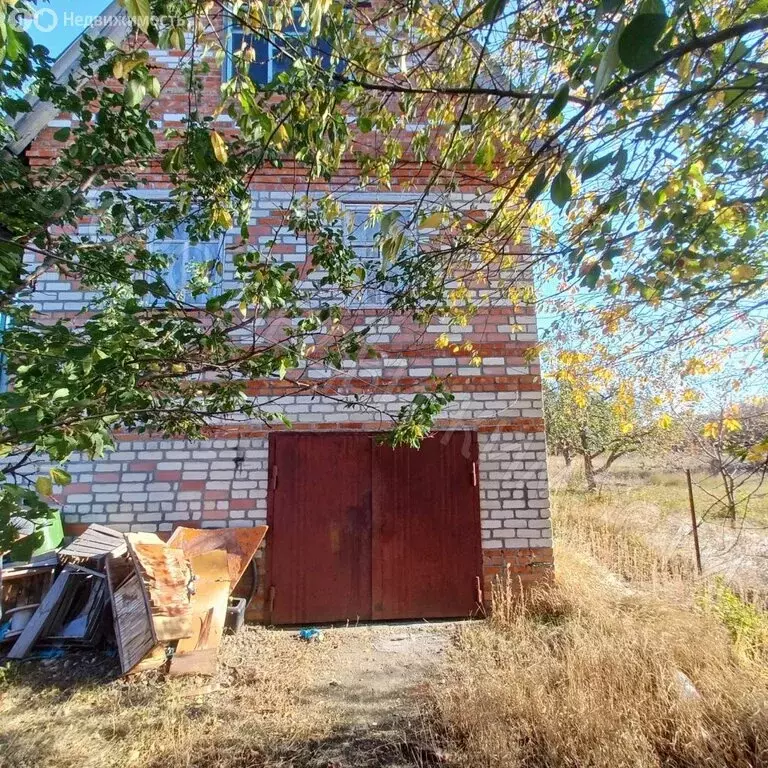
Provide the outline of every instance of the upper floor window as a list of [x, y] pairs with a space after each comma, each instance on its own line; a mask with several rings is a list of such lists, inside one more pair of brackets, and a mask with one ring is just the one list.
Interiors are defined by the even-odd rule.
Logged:
[[400, 231], [415, 242], [416, 239], [407, 225], [412, 215], [411, 209], [404, 206], [398, 206], [384, 210], [376, 216], [371, 216], [372, 206], [363, 204], [349, 204], [345, 206], [347, 213], [347, 243], [356, 253], [361, 264], [367, 270], [366, 282], [356, 300], [362, 305], [377, 306], [384, 306], [395, 290], [397, 277], [400, 273], [400, 265], [387, 258], [383, 250], [383, 223], [389, 236]]
[[302, 58], [312, 58], [319, 59], [321, 67], [327, 70], [331, 68], [331, 49], [329, 43], [320, 37], [310, 45], [307, 38], [307, 27], [301, 21], [301, 9], [295, 8], [291, 21], [286, 24], [280, 34], [269, 39], [232, 21], [228, 35], [228, 63], [227, 78], [234, 74], [234, 62], [236, 57], [244, 56], [250, 63], [248, 70], [251, 80], [257, 84], [264, 85], [271, 83], [279, 74], [290, 69], [294, 60]]
[[[186, 225], [182, 224], [176, 227], [171, 237], [153, 240], [150, 245], [150, 251], [161, 253], [168, 257], [168, 264], [162, 274], [154, 276], [163, 279], [170, 291], [182, 300], [190, 304], [203, 305], [211, 298], [221, 293], [221, 280], [223, 243], [222, 239], [209, 241], [196, 241], [190, 238]], [[202, 286], [207, 283], [208, 288], [202, 292], [195, 290], [196, 281]]]

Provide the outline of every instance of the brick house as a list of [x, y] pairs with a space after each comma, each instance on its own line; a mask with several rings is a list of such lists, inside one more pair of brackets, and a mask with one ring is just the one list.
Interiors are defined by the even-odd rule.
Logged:
[[[311, 367], [293, 381], [253, 381], [249, 393], [265, 400], [283, 394], [278, 406], [293, 423], [292, 429], [238, 421], [211, 425], [209, 439], [195, 443], [136, 434], [120, 434], [117, 450], [98, 461], [76, 456], [68, 466], [73, 479], [60, 498], [68, 531], [75, 533], [94, 521], [125, 530], [171, 531], [177, 525], [209, 527], [269, 524], [271, 530], [259, 557], [260, 579], [251, 617], [282, 624], [363, 619], [406, 619], [471, 615], [489, 598], [491, 580], [507, 566], [524, 584], [548, 577], [553, 566], [539, 364], [525, 353], [538, 340], [534, 309], [502, 299], [480, 310], [466, 327], [439, 320], [425, 328], [406, 315], [394, 315], [372, 297], [350, 311], [351, 322], [372, 327], [367, 339], [381, 355], [340, 371]], [[279, 258], [300, 263], [306, 258], [306, 246], [278, 232], [290, 199], [307, 184], [300, 169], [286, 165], [283, 169], [264, 168], [252, 181], [251, 237], [260, 243], [277, 237]], [[438, 432], [418, 450], [384, 448], [374, 434], [388, 428], [390, 417], [434, 376], [449, 376], [455, 400], [439, 418]], [[351, 163], [334, 184], [334, 195], [353, 211], [365, 212], [371, 205], [406, 208], [418, 192], [419, 166], [405, 161], [387, 191], [361, 187]], [[60, 146], [52, 134], [72, 121], [39, 103], [18, 123], [19, 140], [12, 149], [34, 166], [49, 164]], [[180, 53], [149, 48], [152, 63], [167, 68], [171, 81], [154, 105], [159, 131], [182, 123], [187, 102], [180, 74], [174, 74]], [[90, 300], [76, 284], [51, 273], [39, 279], [31, 299], [42, 314], [55, 317], [78, 311]], [[141, 194], [164, 198], [170, 185], [162, 173], [148, 174]], [[60, 76], [77, 67], [77, 40], [56, 62]], [[469, 353], [436, 348], [444, 334], [456, 348], [470, 341], [482, 364], [471, 364]], [[179, 247], [178, 272], [196, 257], [179, 237], [158, 247]], [[120, 40], [127, 30], [125, 23], [102, 23], [94, 31]], [[217, 95], [223, 72], [211, 69], [203, 92]], [[224, 252], [239, 234], [231, 232], [222, 243], [200, 244], [197, 249]], [[450, 191], [452, 200], [477, 205], [475, 192]], [[223, 285], [234, 278], [232, 265], [224, 263]], [[114, 2], [103, 15], [118, 18], [121, 12]], [[312, 194], [322, 195], [330, 186], [315, 184]], [[265, 50], [267, 78], [275, 65]], [[267, 339], [274, 330], [265, 324], [261, 334]]]

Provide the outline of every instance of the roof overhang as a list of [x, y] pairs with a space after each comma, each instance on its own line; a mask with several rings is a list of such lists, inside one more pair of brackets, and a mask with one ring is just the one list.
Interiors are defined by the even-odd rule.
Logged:
[[[80, 64], [81, 60], [81, 42], [84, 37], [109, 39], [119, 46], [128, 35], [132, 27], [127, 13], [117, 0], [113, 0], [86, 30], [81, 33], [58, 57], [51, 68], [55, 82], [63, 84], [81, 74]], [[16, 139], [7, 145], [6, 149], [16, 155], [21, 155], [43, 129], [59, 114], [60, 109], [52, 103], [42, 101], [33, 94], [27, 97], [32, 109], [19, 115], [12, 125], [17, 135]]]

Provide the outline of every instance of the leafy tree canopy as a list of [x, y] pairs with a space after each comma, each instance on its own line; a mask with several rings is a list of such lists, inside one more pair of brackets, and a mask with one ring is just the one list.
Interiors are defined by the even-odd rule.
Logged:
[[[32, 91], [78, 120], [56, 134], [62, 153], [49, 168], [33, 169], [6, 151], [0, 161], [0, 309], [13, 323], [1, 342], [15, 388], [0, 397], [0, 448], [7, 461], [0, 510], [0, 532], [11, 514], [28, 508], [15, 485], [33, 455], [46, 454], [56, 466], [74, 450], [100, 455], [117, 428], [199, 436], [209, 420], [237, 414], [271, 421], [282, 416], [247, 395], [247, 379], [283, 377], [309, 363], [332, 366], [366, 353], [365, 331], [345, 326], [343, 309], [360, 290], [385, 290], [390, 310], [413, 312], [420, 320], [447, 313], [463, 324], [481, 304], [499, 299], [531, 304], [530, 275], [537, 272], [560, 320], [550, 328], [554, 337], [575, 322], [586, 339], [617, 337], [607, 348], [614, 357], [651, 356], [658, 347], [683, 349], [685, 359], [698, 358], [697, 347], [750, 350], [752, 371], [764, 366], [766, 341], [766, 87], [768, 10], [763, 0], [527, 3], [505, 0], [349, 4], [340, 0], [253, 2], [214, 0], [122, 0], [135, 29], [119, 47], [103, 38], [83, 41], [81, 72], [57, 83], [48, 54], [18, 23], [18, 13], [36, 10], [27, 0], [0, 0], [0, 138], [11, 145], [14, 119], [30, 107], [21, 94]], [[309, 280], [249, 237], [249, 181], [259, 169], [295, 165], [306, 182], [333, 179], [343, 162], [352, 162], [364, 184], [386, 189], [405, 162], [423, 172], [409, 222], [382, 215], [380, 245], [388, 269], [364, 269], [343, 236], [344, 215], [336, 197], [294, 199], [288, 233], [311, 239]], [[201, 242], [239, 226], [243, 240], [234, 251], [238, 284], [196, 306], [216, 279], [219, 263], [203, 264], [186, 290], [176, 295], [162, 278], [168, 260], [148, 246], [148, 232], [166, 236], [182, 223]], [[141, 46], [145, 37], [156, 47], [180, 49], [189, 107], [187, 121], [159, 138], [150, 111], [168, 83]], [[48, 271], [76, 281], [94, 297], [78, 319], [53, 321], [33, 314], [28, 295], [36, 280]], [[405, 408], [393, 429], [393, 441], [416, 443], [451, 396], [437, 385]], [[292, 63], [270, 83], [258, 86], [248, 75], [257, 40], [267, 40]], [[147, 171], [161, 168], [170, 176], [172, 193], [168, 201], [150, 201], [131, 194]], [[215, 112], [203, 109], [203, 75], [229, 61]], [[249, 32], [251, 43], [230, 51], [221, 18]], [[262, 344], [260, 327], [274, 321], [285, 327], [279, 343]], [[37, 481], [43, 496], [67, 477], [57, 469]], [[454, 189], [476, 190], [476, 203], [444, 194]], [[427, 248], [411, 234], [421, 229], [433, 233]], [[294, 20], [298, 7], [300, 35], [285, 33]], [[219, 115], [228, 116], [238, 131], [223, 130]], [[530, 237], [532, 259], [517, 258]], [[83, 221], [93, 222], [92, 235], [77, 229]]]

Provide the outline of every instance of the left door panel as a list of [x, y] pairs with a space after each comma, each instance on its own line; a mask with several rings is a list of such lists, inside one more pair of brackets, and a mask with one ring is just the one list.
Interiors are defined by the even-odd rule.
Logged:
[[371, 619], [371, 481], [372, 441], [369, 435], [331, 434], [278, 434], [270, 436], [271, 477], [270, 530], [270, 569], [273, 592], [271, 621], [275, 624], [299, 624], [307, 621], [320, 622]]

